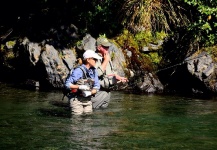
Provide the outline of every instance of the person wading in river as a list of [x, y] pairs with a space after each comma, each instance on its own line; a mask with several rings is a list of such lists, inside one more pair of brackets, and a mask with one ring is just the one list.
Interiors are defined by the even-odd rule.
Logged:
[[98, 39], [97, 37], [96, 45], [97, 51], [96, 51], [101, 57], [102, 55], [102, 59], [98, 61], [97, 62], [95, 67], [96, 67], [98, 73], [101, 89], [101, 90], [106, 91], [108, 95], [108, 96], [106, 99], [108, 100], [104, 102], [106, 107], [108, 106], [110, 99], [110, 95], [111, 88], [115, 85], [120, 82], [126, 82], [129, 80], [125, 77], [122, 77], [117, 74], [113, 65], [111, 59], [109, 52], [109, 48], [112, 44], [108, 41], [108, 39], [103, 37], [99, 37]]
[[[66, 81], [65, 84], [66, 87], [71, 90], [71, 92], [68, 97], [69, 98], [69, 102], [72, 110], [72, 114], [79, 115], [83, 113], [90, 113], [94, 110], [91, 108], [98, 108], [103, 107], [104, 102], [103, 104], [105, 98], [107, 97], [107, 93], [103, 91], [99, 91], [100, 87], [99, 79], [98, 78], [98, 74], [95, 67], [97, 61], [101, 59], [103, 57], [101, 57], [92, 50], [86, 50], [84, 54], [83, 55], [83, 64], [75, 69], [74, 69], [72, 73]], [[85, 74], [88, 78], [84, 78]]]

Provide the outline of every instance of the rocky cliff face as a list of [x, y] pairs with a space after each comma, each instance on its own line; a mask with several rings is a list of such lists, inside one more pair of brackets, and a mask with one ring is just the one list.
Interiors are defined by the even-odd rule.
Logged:
[[[65, 79], [71, 68], [75, 67], [77, 65], [79, 57], [82, 57], [84, 50], [89, 48], [94, 49], [96, 40], [90, 35], [86, 35], [81, 42], [80, 46], [75, 46], [71, 49], [61, 48], [56, 49], [52, 44], [31, 42], [30, 40], [26, 38], [21, 41], [17, 41], [16, 46], [13, 47], [13, 51], [18, 53], [24, 59], [18, 59], [20, 63], [17, 69], [22, 68], [19, 72], [20, 76], [23, 76], [23, 80], [26, 76], [27, 83], [34, 83], [33, 86], [37, 85], [38, 88], [55, 88], [59, 89], [63, 88]], [[125, 55], [125, 51], [123, 50], [113, 43], [109, 50], [112, 57], [113, 64], [116, 69], [117, 73], [122, 76], [127, 76], [131, 82], [129, 84], [119, 85], [113, 89], [118, 90], [122, 89], [129, 90], [135, 90], [143, 92], [152, 93], [159, 92], [163, 90], [163, 86], [158, 79], [158, 78], [151, 73], [149, 73], [140, 77], [136, 76], [137, 79], [141, 78], [140, 83], [138, 80], [134, 80], [135, 76], [136, 69], [131, 69], [127, 68], [126, 63], [131, 57]], [[27, 76], [22, 70], [28, 70]], [[25, 63], [25, 66], [21, 65]], [[34, 70], [33, 72], [30, 70]]]
[[[185, 62], [178, 66], [162, 81], [161, 76], [166, 74], [164, 72], [157, 76], [156, 74], [143, 68], [138, 55], [134, 53], [135, 49], [130, 48], [123, 50], [113, 43], [109, 50], [112, 57], [113, 64], [117, 70], [118, 74], [122, 76], [127, 76], [130, 81], [126, 84], [121, 84], [114, 87], [114, 90], [126, 90], [130, 92], [143, 93], [161, 93], [166, 91], [173, 92], [178, 92], [198, 94], [217, 94], [217, 65], [208, 53], [204, 52], [197, 54], [193, 54], [182, 62]], [[1, 75], [3, 74], [11, 81], [20, 81], [37, 88], [50, 88], [59, 89], [63, 88], [65, 79], [71, 68], [75, 67], [78, 63], [79, 57], [81, 57], [85, 49], [95, 49], [95, 45], [96, 39], [90, 35], [86, 35], [79, 46], [75, 46], [71, 49], [65, 48], [55, 48], [55, 46], [49, 43], [41, 42], [40, 43], [32, 42], [27, 38], [17, 41], [13, 47], [9, 47], [4, 53], [1, 53], [1, 59], [10, 70], [2, 72]], [[5, 61], [6, 57], [8, 61]]]

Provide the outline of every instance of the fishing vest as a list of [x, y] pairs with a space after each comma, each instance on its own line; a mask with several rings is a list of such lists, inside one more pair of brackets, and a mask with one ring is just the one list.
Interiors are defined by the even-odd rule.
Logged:
[[[82, 78], [80, 79], [75, 83], [74, 84], [82, 85], [86, 85], [90, 87], [91, 90], [94, 84], [94, 79], [91, 79], [88, 74], [82, 66], [77, 66], [76, 69], [77, 67], [80, 68], [82, 70], [83, 74]], [[75, 97], [81, 95], [81, 91], [77, 89], [72, 89], [72, 90], [65, 87], [64, 87], [63, 91], [63, 95], [62, 100], [63, 100], [65, 96], [71, 96], [73, 95]], [[72, 69], [71, 69], [65, 81], [70, 77], [75, 68], [74, 68]], [[94, 77], [95, 75], [95, 70], [94, 72]]]
[[112, 86], [116, 84], [117, 82], [116, 78], [113, 76], [108, 76], [111, 74], [115, 74], [114, 68], [111, 61], [110, 60], [108, 64], [107, 64], [105, 72], [103, 72], [101, 67], [102, 61], [98, 60], [96, 66], [98, 72], [99, 80], [101, 88], [101, 90], [109, 90]]

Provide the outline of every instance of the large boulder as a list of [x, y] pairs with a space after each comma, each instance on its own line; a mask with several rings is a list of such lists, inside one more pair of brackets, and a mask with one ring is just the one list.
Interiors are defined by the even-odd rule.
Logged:
[[[45, 45], [45, 50], [43, 51], [41, 55], [41, 59], [45, 67], [47, 74], [47, 80], [51, 83], [53, 87], [58, 88], [63, 88], [63, 86], [65, 79], [66, 78], [69, 71], [68, 67], [69, 68], [73, 65], [75, 61], [75, 57], [70, 57], [70, 51], [71, 50], [64, 50], [65, 52], [64, 59], [62, 59], [61, 59], [60, 55], [56, 49], [53, 46], [49, 45]], [[69, 53], [69, 55], [67, 55], [66, 51], [68, 51]], [[64, 65], [63, 60], [66, 62]], [[70, 62], [69, 58], [72, 58]]]
[[[67, 76], [70, 70], [74, 67], [76, 60], [76, 55], [73, 50], [69, 49], [64, 49], [60, 51], [54, 48], [52, 45], [46, 44], [43, 47], [41, 43], [36, 43], [30, 41], [26, 37], [20, 45], [19, 49], [24, 49], [21, 51], [24, 51], [23, 55], [27, 55], [29, 59], [24, 61], [29, 61], [29, 67], [34, 68], [37, 77], [32, 76], [27, 78], [31, 78], [31, 80], [40, 80], [38, 81], [40, 84], [38, 85], [45, 85], [44, 83], [40, 83], [46, 81], [49, 85], [50, 87], [59, 88], [63, 88], [65, 79]], [[26, 70], [31, 70], [28, 68], [26, 68]]]
[[[201, 85], [205, 86], [203, 87], [196, 87], [192, 88], [193, 93], [194, 92], [198, 92], [202, 93], [208, 91], [216, 93], [217, 91], [217, 64], [214, 62], [213, 61], [210, 55], [206, 52], [201, 52], [200, 54], [196, 55], [194, 55], [186, 59], [187, 64], [187, 68], [190, 74], [194, 77], [198, 79], [197, 81], [202, 83]], [[203, 89], [205, 90], [200, 90]]]
[[189, 95], [202, 96], [209, 96], [215, 94], [217, 91], [217, 64], [213, 61], [211, 56], [206, 52], [202, 51], [203, 52], [198, 52], [193, 54], [187, 58], [181, 63], [174, 65], [170, 65], [172, 66], [161, 70], [164, 70], [160, 73], [162, 74], [158, 74], [160, 79], [164, 83], [165, 91], [165, 92], [174, 93], [180, 93]]

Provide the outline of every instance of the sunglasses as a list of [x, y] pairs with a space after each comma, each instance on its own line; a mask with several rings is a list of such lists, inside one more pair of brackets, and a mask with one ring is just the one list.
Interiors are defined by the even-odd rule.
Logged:
[[93, 59], [94, 61], [98, 61], [97, 60], [96, 58], [90, 58]]
[[109, 49], [109, 47], [101, 45], [101, 47], [105, 49]]

